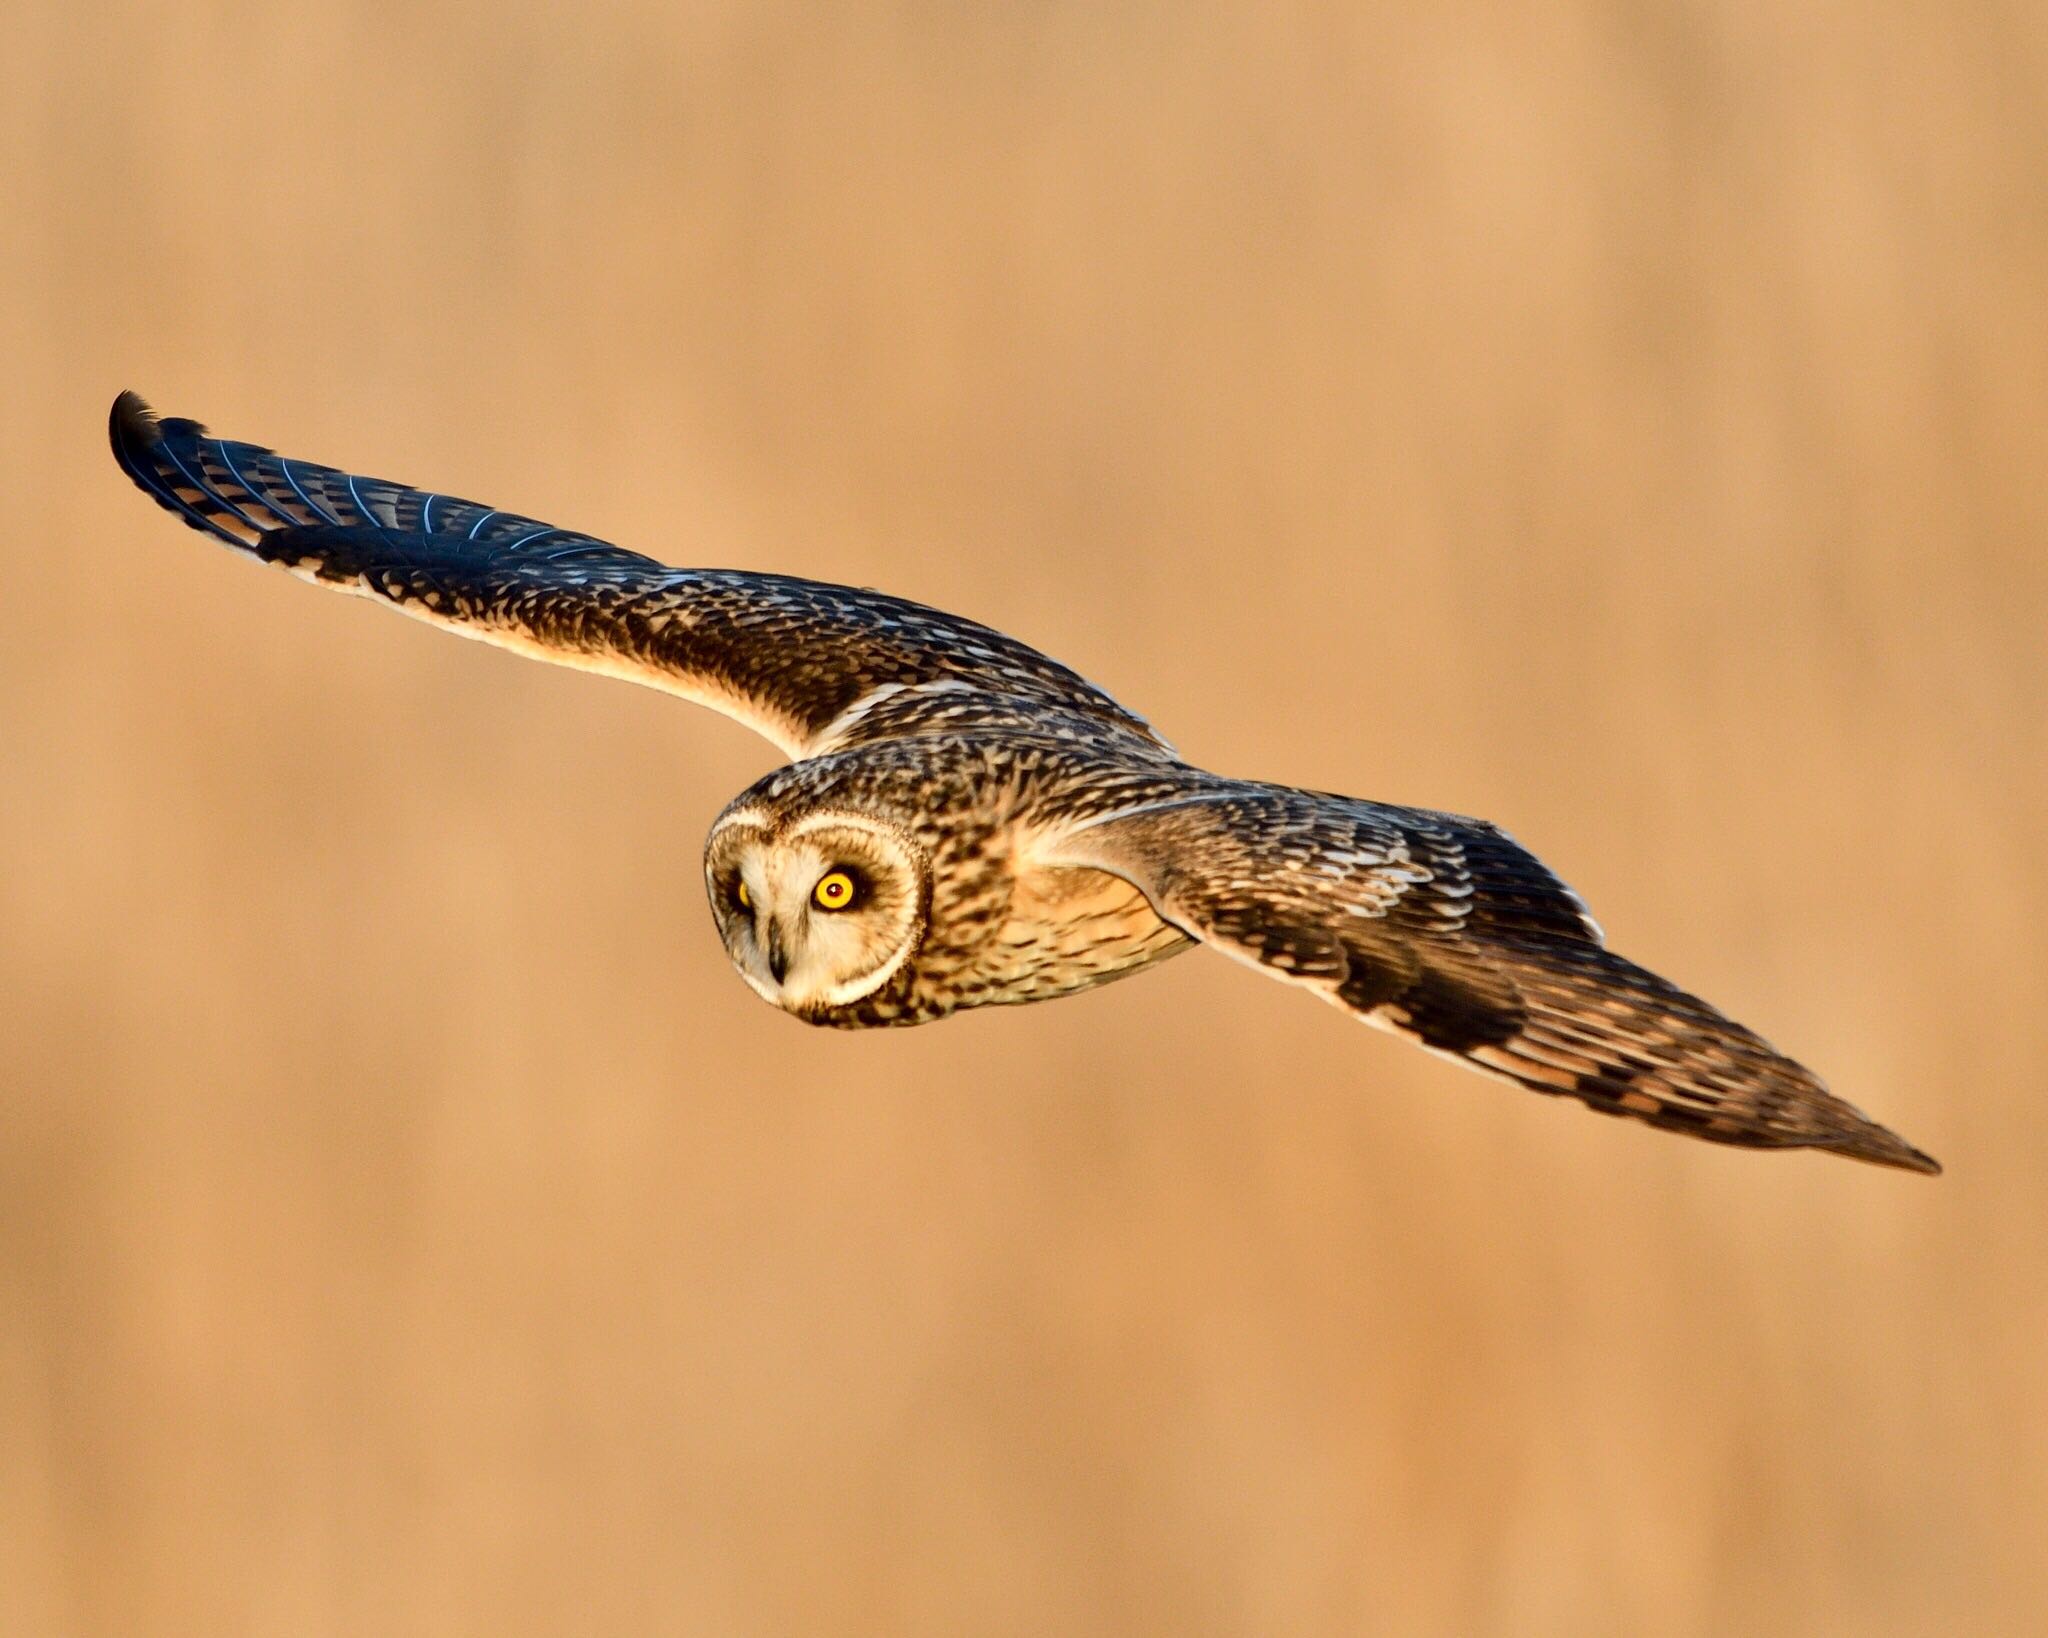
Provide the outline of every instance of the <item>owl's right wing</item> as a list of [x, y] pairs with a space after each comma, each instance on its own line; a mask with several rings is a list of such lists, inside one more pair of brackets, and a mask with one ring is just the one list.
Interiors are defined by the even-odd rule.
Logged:
[[1859, 1159], [1931, 1173], [1939, 1164], [1825, 1089], [1811, 1073], [1711, 1006], [1609, 951], [1580, 899], [1540, 862], [1494, 826], [1470, 819], [1273, 786], [1214, 781], [1080, 817], [1046, 843], [1042, 862], [1104, 870], [1138, 887], [1161, 918], [1189, 936], [1429, 1048], [1537, 1092], [1573, 1097], [1595, 1109], [1708, 1140], [1755, 1147], [1815, 1146]]
[[1006, 724], [1050, 707], [1156, 749], [1160, 743], [1146, 724], [1067, 668], [991, 628], [877, 592], [770, 574], [674, 568], [585, 535], [473, 502], [287, 458], [253, 445], [215, 438], [190, 419], [158, 419], [135, 393], [122, 393], [111, 410], [110, 437], [117, 462], [158, 503], [237, 550], [319, 584], [383, 602], [415, 618], [549, 661], [640, 682], [733, 715], [797, 758], [925, 726], [972, 728], [979, 713]]

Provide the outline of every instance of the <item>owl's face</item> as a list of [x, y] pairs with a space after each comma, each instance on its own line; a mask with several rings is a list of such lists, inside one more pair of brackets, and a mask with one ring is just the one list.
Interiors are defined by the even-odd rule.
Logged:
[[927, 870], [921, 855], [899, 830], [864, 816], [822, 811], [783, 825], [745, 812], [723, 820], [706, 847], [707, 884], [720, 935], [737, 970], [763, 998], [799, 1016], [818, 1017], [868, 997], [894, 976], [917, 947], [925, 917]]

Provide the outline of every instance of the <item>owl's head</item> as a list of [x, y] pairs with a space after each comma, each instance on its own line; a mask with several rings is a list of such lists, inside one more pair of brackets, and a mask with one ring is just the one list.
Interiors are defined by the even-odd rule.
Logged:
[[719, 930], [734, 966], [759, 995], [793, 1014], [816, 1019], [870, 996], [892, 978], [916, 949], [925, 923], [929, 872], [922, 855], [904, 832], [876, 819], [845, 812], [817, 811], [786, 822], [743, 809], [723, 817], [706, 845], [707, 886]]

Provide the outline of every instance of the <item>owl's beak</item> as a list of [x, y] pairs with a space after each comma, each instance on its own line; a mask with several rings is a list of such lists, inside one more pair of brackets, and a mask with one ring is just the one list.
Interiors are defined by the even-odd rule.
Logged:
[[774, 981], [778, 986], [784, 982], [788, 963], [780, 922], [771, 920], [767, 932], [767, 967]]

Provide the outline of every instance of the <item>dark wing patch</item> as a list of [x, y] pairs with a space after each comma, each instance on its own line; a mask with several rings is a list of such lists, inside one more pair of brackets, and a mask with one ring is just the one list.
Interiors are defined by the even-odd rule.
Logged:
[[1811, 1073], [1699, 999], [1608, 951], [1581, 901], [1560, 879], [1498, 829], [1479, 821], [1279, 787], [1218, 782], [1177, 797], [1084, 820], [1053, 847], [1048, 861], [1108, 870], [1136, 884], [1163, 919], [1197, 938], [1434, 1050], [1535, 1091], [1572, 1097], [1596, 1109], [1712, 1141], [1755, 1147], [1817, 1147], [1880, 1164], [1938, 1173], [1937, 1162], [1826, 1090]]
[[[286, 458], [258, 446], [215, 438], [193, 420], [156, 418], [138, 396], [123, 392], [112, 408], [109, 434], [118, 463], [158, 503], [237, 550], [335, 589], [383, 601], [410, 615], [537, 657], [654, 686], [732, 714], [798, 757], [908, 730], [930, 719], [962, 727], [983, 698], [997, 715], [1051, 707], [1158, 746], [1148, 725], [1065, 667], [988, 627], [880, 593], [779, 575], [673, 568], [595, 538], [468, 500]], [[942, 712], [915, 709], [927, 693], [943, 696]]]

